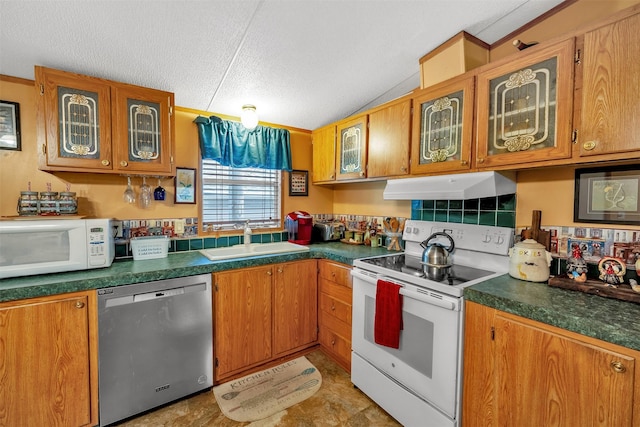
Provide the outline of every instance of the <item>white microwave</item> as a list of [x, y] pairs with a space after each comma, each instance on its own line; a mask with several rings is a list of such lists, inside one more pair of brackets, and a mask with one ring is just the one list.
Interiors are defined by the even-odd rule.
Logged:
[[115, 248], [112, 219], [25, 219], [0, 220], [0, 279], [4, 278], [107, 267], [112, 264], [115, 254]]

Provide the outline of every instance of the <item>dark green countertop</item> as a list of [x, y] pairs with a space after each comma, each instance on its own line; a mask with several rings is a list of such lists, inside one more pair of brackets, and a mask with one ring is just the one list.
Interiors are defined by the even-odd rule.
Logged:
[[0, 280], [0, 302], [73, 292], [180, 277], [296, 260], [314, 258], [323, 258], [350, 265], [358, 258], [389, 253], [385, 248], [373, 248], [362, 245], [350, 245], [338, 242], [328, 242], [309, 245], [310, 251], [297, 253], [267, 255], [216, 261], [211, 261], [198, 251], [171, 253], [166, 258], [134, 261], [133, 260], [117, 261], [107, 268], [12, 278]]
[[565, 289], [550, 287], [545, 283], [528, 282], [515, 279], [507, 274], [464, 289], [465, 299], [507, 312], [608, 342], [640, 351], [640, 304], [617, 300]]
[[[230, 260], [211, 261], [197, 251], [173, 253], [162, 259], [135, 261], [129, 260], [116, 262], [109, 268], [5, 279], [0, 280], [0, 302], [152, 281], [304, 259], [323, 258], [350, 265], [358, 258], [390, 253], [384, 248], [371, 248], [367, 246], [349, 245], [338, 242], [311, 244], [309, 252], [257, 256]], [[640, 305], [569, 290], [549, 287], [544, 283], [536, 283], [517, 280], [506, 274], [464, 289], [465, 299], [507, 312], [640, 351]]]

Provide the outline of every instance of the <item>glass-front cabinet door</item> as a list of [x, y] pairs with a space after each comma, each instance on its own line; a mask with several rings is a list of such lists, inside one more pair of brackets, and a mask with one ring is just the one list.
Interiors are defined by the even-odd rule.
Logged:
[[512, 56], [478, 74], [477, 119], [477, 166], [481, 168], [567, 158], [571, 157], [571, 146], [573, 91], [573, 63], [574, 39], [545, 47], [534, 47], [520, 53], [520, 58], [516, 59]]
[[171, 108], [173, 104], [173, 94], [157, 90], [125, 85], [114, 86], [113, 109], [114, 125], [114, 136], [118, 142], [114, 147], [114, 169], [125, 173], [132, 171], [155, 173], [171, 173], [171, 136], [170, 117], [172, 113]]
[[473, 134], [474, 77], [466, 75], [462, 78], [455, 78], [434, 86], [419, 91], [413, 99], [414, 111], [412, 141], [411, 174], [419, 174], [435, 172], [467, 171], [471, 165], [471, 158]]
[[348, 119], [337, 124], [337, 151], [336, 156], [337, 176], [336, 180], [344, 180], [362, 178], [366, 178], [367, 132], [367, 114]]
[[73, 171], [74, 168], [108, 170], [112, 170], [110, 85], [98, 79], [88, 79], [84, 76], [41, 67], [35, 67], [37, 98], [37, 122], [40, 162], [43, 167], [63, 167]]

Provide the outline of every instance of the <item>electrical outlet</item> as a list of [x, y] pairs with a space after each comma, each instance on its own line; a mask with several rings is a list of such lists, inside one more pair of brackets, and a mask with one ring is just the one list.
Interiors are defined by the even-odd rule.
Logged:
[[184, 230], [185, 225], [185, 221], [181, 219], [176, 219], [174, 223], [174, 230], [175, 234], [180, 235], [184, 234], [185, 228]]

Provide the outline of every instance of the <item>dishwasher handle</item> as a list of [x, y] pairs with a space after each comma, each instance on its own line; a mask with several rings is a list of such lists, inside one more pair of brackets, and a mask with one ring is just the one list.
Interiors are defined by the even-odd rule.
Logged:
[[110, 298], [106, 298], [105, 304], [105, 308], [133, 304], [151, 300], [153, 300], [181, 295], [192, 292], [205, 291], [207, 287], [206, 283], [202, 283], [189, 286], [158, 290], [150, 292], [136, 294]]

